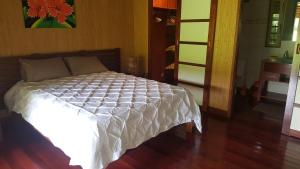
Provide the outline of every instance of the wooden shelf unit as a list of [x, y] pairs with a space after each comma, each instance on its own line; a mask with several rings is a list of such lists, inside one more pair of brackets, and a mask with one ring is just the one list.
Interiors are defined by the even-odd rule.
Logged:
[[152, 17], [151, 26], [151, 43], [151, 56], [152, 60], [150, 76], [151, 79], [171, 84], [175, 84], [174, 66], [175, 62], [175, 51], [167, 51], [166, 49], [174, 45], [175, 47], [176, 35], [176, 23], [170, 22], [171, 19], [177, 20], [176, 19], [177, 12], [175, 7], [175, 9], [166, 8], [162, 8], [155, 6], [155, 1], [153, 1]]

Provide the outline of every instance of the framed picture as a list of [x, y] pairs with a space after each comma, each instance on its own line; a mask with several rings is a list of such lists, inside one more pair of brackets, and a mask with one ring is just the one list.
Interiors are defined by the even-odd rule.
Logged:
[[22, 3], [24, 18], [25, 27], [28, 28], [75, 28], [76, 26], [76, 17], [75, 13], [74, 2], [76, 0], [22, 0]]

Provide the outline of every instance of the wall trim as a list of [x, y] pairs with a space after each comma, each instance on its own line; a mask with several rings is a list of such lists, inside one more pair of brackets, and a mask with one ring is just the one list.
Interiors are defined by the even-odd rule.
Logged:
[[210, 107], [208, 107], [208, 112], [207, 110], [208, 115], [214, 117], [218, 119], [224, 120], [228, 120], [230, 119], [230, 115], [227, 111], [216, 108]]

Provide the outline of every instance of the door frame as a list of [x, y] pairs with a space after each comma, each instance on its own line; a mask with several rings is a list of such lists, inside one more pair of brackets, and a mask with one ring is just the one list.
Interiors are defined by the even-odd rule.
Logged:
[[[291, 134], [291, 130], [290, 128], [292, 119], [294, 103], [296, 92], [298, 80], [298, 76], [300, 68], [300, 57], [298, 58], [293, 59], [292, 68], [291, 72], [289, 85], [287, 98], [285, 107], [284, 116], [281, 133], [290, 136]], [[240, 35], [242, 26], [241, 23], [241, 18], [239, 18], [238, 33], [238, 40], [236, 43], [236, 52], [234, 73], [233, 81], [235, 81], [236, 77], [238, 60], [239, 40]], [[232, 115], [232, 110], [234, 110], [234, 105], [235, 107], [234, 100], [234, 91], [235, 87], [233, 82], [232, 85], [230, 92], [231, 102], [230, 108], [231, 112]], [[299, 46], [299, 50], [300, 48], [300, 38], [298, 38], [297, 43], [296, 41], [295, 47]], [[242, 9], [242, 5], [239, 11], [239, 16], [241, 16]], [[298, 31], [298, 36], [300, 36], [300, 32], [299, 33]], [[300, 31], [300, 28], [299, 26], [298, 30]]]
[[[211, 0], [211, 6], [209, 24], [209, 34], [207, 48], [207, 55], [205, 71], [205, 80], [204, 85], [200, 85], [204, 89], [203, 98], [203, 104], [201, 108], [204, 112], [208, 111], [209, 101], [209, 93], [211, 81], [212, 64], [213, 60], [214, 43], [216, 26], [217, 12], [218, 0]], [[181, 1], [183, 0], [177, 0], [177, 6], [176, 27], [176, 45], [175, 43], [176, 49], [175, 65], [174, 76], [175, 82], [178, 82], [178, 75], [179, 53], [179, 47], [178, 49], [179, 43], [180, 25], [181, 5]], [[148, 0], [148, 32], [149, 30], [148, 37], [148, 71], [150, 76], [151, 76], [152, 66], [152, 55], [151, 50], [152, 46], [151, 42], [152, 24], [153, 4], [153, 0]]]
[[[296, 41], [295, 48], [296, 48], [294, 54], [290, 79], [288, 92], [286, 104], [284, 115], [284, 118], [282, 128], [282, 133], [289, 136], [291, 135], [291, 128], [290, 130], [292, 120], [293, 112], [294, 107], [299, 107], [300, 105], [295, 104], [296, 93], [299, 76], [300, 56], [299, 58], [300, 50], [300, 38], [298, 37], [298, 40]], [[300, 32], [300, 27], [298, 29]], [[300, 33], [297, 35], [300, 36]]]

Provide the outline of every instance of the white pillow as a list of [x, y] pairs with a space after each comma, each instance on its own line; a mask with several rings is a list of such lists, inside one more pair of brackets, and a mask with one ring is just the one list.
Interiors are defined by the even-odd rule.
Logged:
[[51, 58], [49, 59], [20, 59], [21, 69], [21, 75], [23, 79], [24, 80], [28, 82], [35, 82], [50, 79], [60, 78], [63, 77], [70, 76], [70, 73], [67, 68], [62, 58]]
[[86, 57], [65, 57], [64, 59], [66, 62], [73, 76], [74, 75], [79, 75], [95, 73], [99, 73], [104, 72], [109, 70], [101, 63], [101, 61], [96, 57], [92, 57], [88, 56]]

